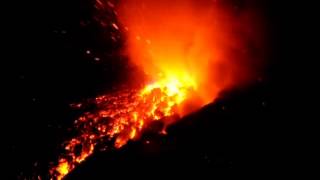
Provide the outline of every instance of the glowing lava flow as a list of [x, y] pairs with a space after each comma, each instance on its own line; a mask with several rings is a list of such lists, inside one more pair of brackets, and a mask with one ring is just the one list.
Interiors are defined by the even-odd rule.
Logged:
[[59, 180], [71, 171], [80, 163], [93, 153], [96, 145], [107, 139], [110, 141], [114, 140], [114, 147], [119, 148], [126, 144], [128, 140], [135, 139], [150, 122], [171, 116], [177, 113], [177, 106], [184, 102], [188, 95], [195, 87], [193, 81], [184, 81], [174, 78], [167, 78], [148, 85], [140, 91], [127, 91], [114, 94], [107, 96], [103, 96], [95, 98], [95, 103], [98, 107], [97, 111], [93, 113], [87, 113], [75, 121], [75, 127], [81, 131], [79, 136], [72, 139], [66, 143], [65, 148], [66, 153], [59, 159], [58, 165], [51, 170], [51, 175], [55, 178]]

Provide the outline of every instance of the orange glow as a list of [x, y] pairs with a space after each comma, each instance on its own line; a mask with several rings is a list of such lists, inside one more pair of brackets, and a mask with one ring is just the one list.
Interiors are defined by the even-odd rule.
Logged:
[[[95, 98], [94, 103], [97, 107], [96, 111], [86, 113], [75, 121], [75, 128], [79, 131], [79, 135], [65, 143], [65, 153], [61, 155], [59, 162], [52, 170], [51, 176], [56, 179], [61, 179], [94, 152], [95, 146], [107, 140], [113, 142], [115, 148], [121, 148], [130, 140], [136, 140], [147, 126], [153, 121], [163, 120], [166, 126], [171, 123], [164, 120], [174, 115], [183, 116], [215, 100], [221, 91], [247, 83], [255, 77], [255, 69], [252, 60], [260, 58], [258, 50], [253, 57], [247, 47], [248, 43], [257, 50], [261, 49], [260, 42], [255, 29], [256, 25], [254, 15], [250, 13], [240, 14], [235, 16], [232, 10], [219, 1], [207, 0], [163, 0], [159, 1], [151, 0], [120, 0], [118, 4], [114, 4], [109, 1], [98, 0], [98, 7], [104, 6], [115, 9], [119, 22], [110, 24], [113, 28], [120, 31], [126, 38], [125, 53], [135, 65], [142, 69], [151, 81], [141, 89], [129, 89]], [[166, 134], [165, 128], [158, 133]], [[81, 108], [82, 104], [74, 106]]]
[[[197, 97], [193, 97], [193, 102], [199, 106], [194, 108], [196, 109], [215, 100], [221, 91], [227, 89], [243, 84], [251, 80], [256, 69], [249, 67], [255, 63], [251, 62], [257, 56], [252, 58], [248, 50], [247, 43], [258, 49], [262, 49], [257, 41], [259, 41], [257, 24], [259, 20], [253, 19], [257, 16], [252, 11], [246, 10], [245, 13], [235, 15], [234, 10], [218, 0], [163, 0], [159, 1], [151, 0], [121, 0], [116, 9], [120, 23], [126, 30], [123, 31], [126, 35], [127, 40], [125, 53], [129, 56], [132, 62], [142, 69], [149, 77], [155, 81], [160, 81], [160, 85], [167, 84], [171, 89], [171, 83], [179, 86], [192, 87]], [[180, 113], [183, 114], [189, 113], [189, 111], [180, 107]]]
[[59, 164], [56, 169], [56, 171], [60, 174], [57, 176], [57, 180], [59, 180], [63, 178], [70, 170], [69, 164], [68, 163], [65, 159], [61, 159], [59, 162]]

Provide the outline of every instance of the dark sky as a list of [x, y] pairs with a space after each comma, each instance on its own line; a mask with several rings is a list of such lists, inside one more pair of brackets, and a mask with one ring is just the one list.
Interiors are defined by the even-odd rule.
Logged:
[[[72, 110], [69, 105], [111, 90], [119, 82], [126, 82], [127, 73], [130, 68], [126, 64], [127, 60], [111, 53], [117, 51], [119, 44], [113, 43], [105, 37], [109, 32], [100, 28], [97, 24], [92, 22], [93, 1], [87, 0], [74, 1], [55, 0], [53, 1], [31, 2], [27, 1], [17, 4], [13, 3], [7, 6], [11, 10], [6, 13], [7, 19], [4, 27], [6, 51], [2, 61], [9, 66], [4, 70], [5, 84], [3, 85], [5, 110], [2, 115], [3, 143], [6, 168], [8, 169], [3, 176], [15, 180], [20, 173], [22, 177], [30, 177], [34, 173], [46, 174], [47, 162], [54, 161], [60, 144], [67, 136], [67, 129], [79, 113]], [[288, 73], [293, 70], [290, 65], [294, 59], [300, 58], [298, 54], [291, 54], [295, 47], [293, 39], [299, 42], [298, 32], [300, 28], [293, 29], [291, 25], [297, 21], [295, 13], [295, 5], [285, 2], [273, 1], [267, 1], [263, 4], [270, 34], [270, 45], [271, 49], [269, 63], [266, 69], [266, 76], [263, 80], [245, 89], [237, 90], [226, 94], [224, 98], [187, 117], [182, 121], [169, 128], [169, 135], [164, 137], [153, 133], [148, 133], [142, 137], [141, 141], [130, 143], [123, 150], [104, 153], [97, 153], [72, 173], [68, 179], [96, 179], [107, 178], [114, 175], [119, 169], [160, 167], [162, 175], [172, 168], [180, 167], [199, 168], [210, 173], [213, 169], [220, 168], [232, 169], [246, 167], [280, 167], [288, 165], [282, 148], [285, 143], [282, 138], [284, 121], [288, 118], [286, 113], [288, 109], [286, 102], [289, 93], [284, 86], [293, 83]], [[84, 27], [80, 25], [79, 21], [90, 24]], [[95, 60], [95, 58], [106, 59], [113, 59], [109, 61]], [[150, 140], [151, 144], [144, 144], [145, 140]], [[86, 53], [89, 49], [90, 54]]]

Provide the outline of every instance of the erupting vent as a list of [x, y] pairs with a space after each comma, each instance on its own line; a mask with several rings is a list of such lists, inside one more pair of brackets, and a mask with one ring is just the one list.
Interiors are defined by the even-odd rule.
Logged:
[[[137, 139], [142, 132], [151, 122], [160, 120], [164, 121], [168, 118], [176, 115], [181, 117], [215, 100], [221, 91], [245, 84], [256, 78], [257, 62], [261, 58], [262, 42], [258, 26], [259, 18], [251, 8], [247, 7], [239, 12], [231, 6], [217, 0], [122, 0], [115, 2], [103, 0], [97, 0], [96, 8], [100, 10], [111, 9], [117, 17], [117, 21], [109, 22], [111, 27], [120, 32], [126, 38], [122, 56], [127, 56], [133, 64], [142, 69], [152, 82], [139, 89], [129, 89], [95, 98], [97, 109], [86, 113], [76, 120], [74, 125], [79, 135], [65, 142], [64, 147], [65, 151], [60, 157], [56, 166], [51, 168], [50, 173], [52, 179], [61, 179], [94, 152], [96, 145], [104, 141], [114, 142], [114, 148], [120, 148], [130, 140]], [[168, 124], [173, 122], [163, 122]]]

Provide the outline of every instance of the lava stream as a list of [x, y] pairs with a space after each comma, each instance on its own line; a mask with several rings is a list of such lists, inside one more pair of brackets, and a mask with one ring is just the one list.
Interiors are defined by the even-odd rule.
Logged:
[[88, 112], [75, 121], [75, 128], [80, 130], [80, 135], [66, 142], [64, 147], [65, 152], [60, 158], [57, 166], [53, 167], [50, 172], [52, 177], [59, 180], [61, 179], [71, 171], [80, 163], [93, 153], [96, 145], [106, 139], [110, 141], [114, 140], [114, 147], [121, 148], [128, 140], [133, 139], [140, 135], [143, 129], [151, 122], [172, 116], [178, 113], [178, 105], [182, 104], [187, 98], [189, 93], [193, 91], [195, 87], [192, 82], [187, 82], [170, 78], [147, 85], [141, 91], [129, 90], [109, 95], [97, 97], [95, 100], [98, 110], [94, 112]]

